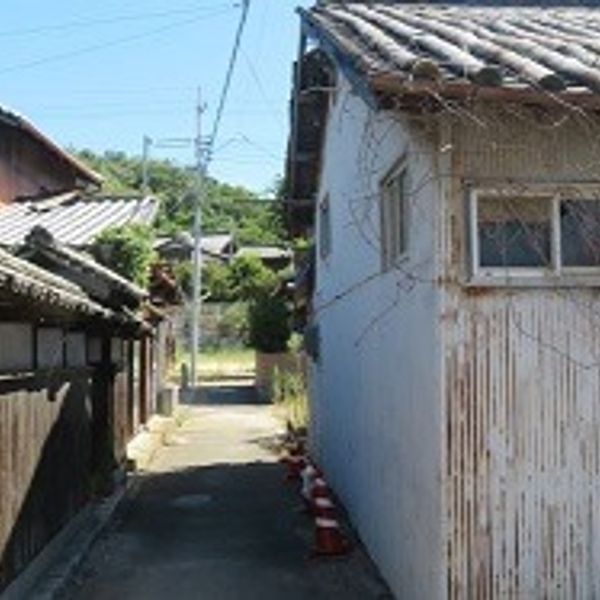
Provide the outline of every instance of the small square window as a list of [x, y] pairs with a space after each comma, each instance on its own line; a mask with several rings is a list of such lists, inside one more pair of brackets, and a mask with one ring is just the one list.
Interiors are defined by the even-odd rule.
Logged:
[[477, 210], [477, 231], [479, 246], [479, 266], [483, 268], [518, 268], [547, 267], [552, 263], [552, 205], [548, 198], [488, 197], [480, 197]]
[[600, 200], [586, 199], [562, 200], [560, 207], [560, 223], [562, 264], [566, 267], [600, 267]]
[[381, 236], [382, 266], [385, 271], [392, 268], [406, 255], [408, 247], [407, 204], [406, 191], [407, 177], [406, 168], [403, 167], [395, 170], [381, 183]]
[[[474, 190], [471, 195], [470, 222], [472, 273], [474, 280], [501, 278], [509, 282], [518, 282], [525, 276], [529, 282], [552, 281], [554, 285], [560, 277], [566, 285], [584, 282], [588, 285], [597, 285], [597, 280], [588, 277], [600, 275], [600, 198], [592, 191], [600, 192], [597, 188], [585, 185], [553, 186], [539, 184], [522, 193], [505, 190]], [[581, 275], [586, 278], [572, 279]]]

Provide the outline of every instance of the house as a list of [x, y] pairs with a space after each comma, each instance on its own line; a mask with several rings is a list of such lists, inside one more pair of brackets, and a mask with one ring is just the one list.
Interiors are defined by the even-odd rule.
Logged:
[[[193, 260], [194, 238], [190, 233], [184, 232], [180, 232], [170, 237], [159, 237], [155, 243], [155, 249], [161, 259], [172, 263]], [[237, 250], [237, 245], [233, 233], [222, 232], [224, 233], [207, 233], [202, 236], [200, 244], [202, 253], [202, 258], [203, 262], [217, 261], [225, 263], [230, 261], [234, 256]]]
[[302, 35], [296, 70], [288, 167], [290, 217], [310, 231], [305, 208], [311, 202], [316, 220], [315, 287], [311, 299], [312, 403], [311, 446], [331, 485], [344, 503], [359, 534], [398, 598], [590, 598], [600, 596], [600, 312], [600, 164], [597, 141], [600, 130], [599, 8], [523, 6], [504, 7], [373, 2], [327, 2], [301, 13]]
[[14, 202], [7, 206], [0, 208], [0, 246], [6, 248], [20, 245], [33, 227], [42, 227], [61, 243], [78, 250], [89, 250], [96, 239], [102, 232], [117, 227], [129, 225], [151, 225], [157, 216], [159, 205], [154, 197], [124, 196], [114, 196], [98, 193], [92, 194], [77, 190], [70, 190], [65, 192]]
[[46, 545], [93, 496], [103, 494], [112, 481], [113, 469], [124, 461], [124, 443], [132, 425], [127, 413], [130, 407], [141, 405], [134, 395], [137, 387], [144, 386], [140, 370], [132, 371], [131, 351], [135, 342], [149, 333], [148, 326], [134, 315], [100, 302], [76, 283], [4, 251], [0, 251], [0, 371], [0, 546], [0, 594], [21, 573]]
[[236, 257], [256, 257], [267, 267], [275, 271], [279, 271], [289, 266], [292, 260], [293, 254], [291, 250], [278, 246], [273, 245], [267, 246], [260, 246], [254, 245], [252, 246], [244, 246], [240, 247], [236, 254]]
[[[143, 334], [138, 336], [123, 335], [111, 342], [121, 364], [115, 384], [122, 391], [122, 398], [116, 400], [117, 409], [124, 411], [119, 420], [121, 424], [115, 435], [115, 446], [119, 462], [125, 459], [125, 446], [140, 424], [144, 424], [156, 410], [157, 382], [163, 383], [164, 368], [159, 374], [155, 366], [156, 358], [159, 352], [157, 329], [161, 321], [154, 312], [149, 319], [155, 322], [154, 329], [140, 317], [148, 292], [97, 262], [88, 255], [74, 250], [56, 240], [48, 231], [41, 227], [35, 227], [25, 239], [25, 243], [19, 250], [19, 255], [31, 262], [76, 284], [91, 298], [114, 311], [116, 315], [126, 321], [131, 321], [138, 324]], [[100, 356], [102, 344], [102, 338], [95, 338], [90, 342], [95, 349], [95, 353]], [[128, 389], [136, 383], [137, 390]], [[137, 365], [138, 371], [134, 372]]]
[[8, 204], [19, 198], [34, 198], [73, 190], [96, 189], [102, 181], [100, 176], [59, 147], [24, 117], [0, 105], [0, 205]]

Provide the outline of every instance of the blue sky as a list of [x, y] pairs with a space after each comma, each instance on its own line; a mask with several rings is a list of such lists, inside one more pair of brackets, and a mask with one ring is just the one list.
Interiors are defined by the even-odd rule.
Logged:
[[[28, 116], [36, 125], [62, 145], [101, 151], [112, 149], [140, 154], [143, 134], [158, 140], [170, 138], [189, 138], [195, 135], [195, 106], [199, 84], [207, 107], [204, 122], [206, 132], [210, 129], [241, 9], [235, 0], [162, 0], [90, 2], [86, 0], [4, 0], [0, 28], [0, 102]], [[262, 194], [282, 171], [288, 128], [288, 104], [292, 63], [297, 49], [298, 23], [295, 7], [313, 4], [308, 0], [251, 0], [251, 7], [231, 91], [218, 139], [211, 174], [227, 182], [245, 185]], [[153, 148], [153, 155], [187, 163], [193, 161], [193, 148]]]

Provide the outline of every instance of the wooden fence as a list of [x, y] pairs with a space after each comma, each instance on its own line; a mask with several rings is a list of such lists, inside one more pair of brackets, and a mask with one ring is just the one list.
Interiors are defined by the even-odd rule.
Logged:
[[0, 479], [2, 486], [0, 493], [0, 591], [27, 565], [49, 540], [82, 506], [89, 496], [90, 459], [92, 446], [91, 423], [91, 382], [89, 369], [82, 368], [0, 378]]

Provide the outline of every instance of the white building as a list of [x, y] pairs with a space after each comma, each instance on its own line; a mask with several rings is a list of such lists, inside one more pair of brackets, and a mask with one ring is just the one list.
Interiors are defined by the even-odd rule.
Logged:
[[312, 447], [368, 549], [398, 598], [600, 597], [600, 136], [599, 106], [600, 9], [483, 8], [366, 3], [324, 4], [302, 14], [303, 41], [297, 67], [288, 175], [292, 196], [306, 225], [306, 201], [315, 198], [316, 278], [311, 306], [314, 360], [312, 368]]

